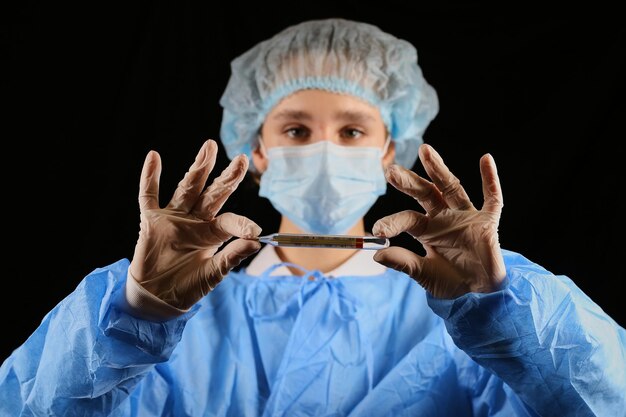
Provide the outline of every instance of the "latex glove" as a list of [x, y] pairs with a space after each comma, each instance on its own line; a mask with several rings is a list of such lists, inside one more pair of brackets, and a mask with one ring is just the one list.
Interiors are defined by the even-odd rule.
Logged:
[[419, 150], [419, 158], [432, 182], [398, 165], [391, 165], [386, 171], [386, 177], [389, 183], [400, 191], [414, 198], [426, 212], [425, 214], [411, 210], [396, 213], [378, 220], [373, 226], [372, 233], [378, 236], [392, 237], [404, 232], [409, 233], [423, 245], [426, 254], [422, 257], [404, 248], [392, 247], [377, 251], [373, 259], [386, 266], [407, 273], [435, 297], [448, 299], [455, 298], [469, 292], [492, 292], [498, 290], [506, 274], [498, 238], [498, 226], [503, 204], [503, 199], [495, 162], [489, 154], [484, 155], [480, 160], [484, 202], [480, 211], [476, 209], [458, 180], [446, 166], [438, 153], [430, 145], [422, 144]]
[[229, 197], [235, 190], [246, 174], [249, 162], [245, 155], [236, 156], [217, 178], [205, 189], [208, 177], [215, 164], [217, 152], [217, 143], [208, 139], [202, 146], [189, 170], [178, 184], [172, 198], [165, 208], [160, 208], [158, 199], [161, 168], [161, 160], [158, 152], [150, 151], [145, 160], [141, 175], [139, 198], [140, 212], [140, 231], [129, 272], [137, 282], [155, 296], [177, 309], [186, 310], [214, 288], [230, 270], [247, 257], [260, 249], [261, 244], [254, 240], [236, 239], [227, 244], [218, 252], [219, 248], [232, 237], [251, 238], [259, 235], [262, 229], [248, 218], [231, 213], [217, 214]]

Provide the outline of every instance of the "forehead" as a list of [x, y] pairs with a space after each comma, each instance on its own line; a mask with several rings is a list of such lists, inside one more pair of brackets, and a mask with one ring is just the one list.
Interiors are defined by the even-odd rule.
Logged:
[[332, 117], [336, 118], [342, 115], [350, 115], [377, 122], [383, 122], [379, 109], [371, 104], [360, 98], [347, 94], [337, 93], [324, 90], [314, 89], [307, 89], [298, 91], [284, 98], [271, 110], [267, 116], [267, 120], [274, 120], [292, 116], [296, 116], [312, 118], [325, 117]]

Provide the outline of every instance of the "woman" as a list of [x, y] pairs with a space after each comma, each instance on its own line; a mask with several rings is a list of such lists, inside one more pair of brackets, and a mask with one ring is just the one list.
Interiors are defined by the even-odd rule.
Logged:
[[[204, 186], [215, 164], [218, 143], [208, 139], [167, 205], [158, 202], [161, 159], [154, 150], [147, 155], [140, 179], [141, 230], [132, 261], [124, 259], [89, 274], [74, 291], [45, 317], [40, 327], [0, 367], [0, 410], [7, 415], [235, 415], [239, 416], [322, 415], [378, 416], [393, 415], [619, 415], [626, 407], [625, 332], [566, 277], [554, 275], [519, 254], [500, 248], [497, 233], [503, 200], [495, 163], [489, 154], [480, 159], [484, 201], [479, 211], [435, 150], [423, 142], [423, 133], [438, 111], [437, 94], [422, 76], [413, 46], [366, 23], [329, 19], [298, 24], [255, 46], [232, 63], [232, 76], [221, 101], [224, 110], [221, 140], [232, 162], [208, 187]], [[381, 251], [262, 247], [257, 239], [262, 230], [250, 219], [220, 210], [249, 170], [259, 178], [259, 195], [269, 199], [283, 217], [278, 232], [366, 235], [362, 217], [390, 184], [415, 199], [420, 206], [380, 219], [371, 230], [373, 235], [390, 237], [407, 231], [424, 245], [425, 257], [395, 246]], [[430, 178], [424, 178], [409, 170], [418, 158]], [[258, 251], [247, 268], [232, 269]]]

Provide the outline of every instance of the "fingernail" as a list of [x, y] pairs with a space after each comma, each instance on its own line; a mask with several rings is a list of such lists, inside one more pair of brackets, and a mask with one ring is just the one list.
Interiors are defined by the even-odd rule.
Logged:
[[248, 225], [245, 229], [244, 233], [242, 235], [243, 238], [254, 238], [259, 236], [262, 231], [261, 227], [257, 225]]
[[205, 165], [207, 158], [208, 153], [207, 151], [207, 147], [203, 146], [198, 154], [197, 154], [191, 169], [198, 169], [203, 166]]
[[373, 260], [385, 266], [389, 266], [386, 262], [382, 253], [381, 254], [381, 250], [380, 250], [376, 252], [373, 257]]
[[240, 158], [241, 162], [240, 162], [242, 170], [246, 171], [248, 169], [249, 165], [249, 159], [246, 154], [241, 154]]
[[388, 180], [393, 179], [395, 179], [397, 174], [397, 168], [396, 164], [391, 164], [391, 165], [387, 167], [385, 171], [385, 175]]
[[438, 154], [434, 148], [430, 145], [426, 144], [425, 145], [423, 149], [422, 156], [425, 161], [431, 161], [435, 158], [437, 158]]
[[383, 237], [387, 237], [389, 233], [386, 233], [389, 229], [388, 225], [386, 224], [385, 220], [380, 220], [375, 223], [375, 224], [372, 229], [372, 233], [376, 236]]

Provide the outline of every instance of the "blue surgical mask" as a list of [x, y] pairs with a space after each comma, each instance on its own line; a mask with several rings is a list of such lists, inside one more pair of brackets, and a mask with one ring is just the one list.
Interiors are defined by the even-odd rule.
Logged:
[[344, 234], [370, 209], [380, 195], [385, 193], [387, 184], [384, 174], [382, 159], [389, 142], [388, 138], [384, 148], [368, 147], [341, 146], [325, 140], [302, 146], [274, 147], [267, 150], [268, 167], [261, 177], [259, 195], [268, 198], [275, 208], [305, 232], [319, 234]]

